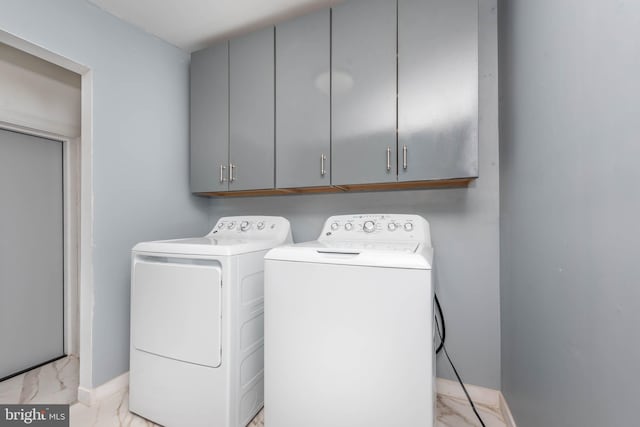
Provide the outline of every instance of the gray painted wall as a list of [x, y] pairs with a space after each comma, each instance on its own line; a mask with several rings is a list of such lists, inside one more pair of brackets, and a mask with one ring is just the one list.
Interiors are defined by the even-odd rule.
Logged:
[[[480, 0], [480, 123], [480, 178], [467, 189], [427, 190], [416, 191], [279, 196], [235, 199], [216, 198], [211, 201], [212, 222], [226, 215], [260, 214], [283, 215], [291, 220], [295, 241], [313, 240], [317, 237], [326, 218], [335, 214], [366, 212], [391, 213], [416, 213], [424, 216], [431, 224], [436, 256], [438, 294], [446, 312], [448, 348], [466, 382], [496, 388], [500, 388], [499, 249], [499, 223], [497, 56], [497, 21], [495, 0]], [[451, 373], [443, 360], [438, 360], [438, 375], [451, 378]]]
[[94, 76], [93, 99], [94, 272], [95, 294], [93, 333], [93, 376], [91, 384], [81, 384], [86, 387], [96, 386], [128, 370], [130, 266], [130, 249], [138, 241], [181, 236], [204, 234], [208, 226], [208, 202], [190, 195], [188, 183], [188, 77], [189, 55], [184, 52], [117, 19], [85, 1], [75, 0], [0, 0], [0, 29], [91, 68]]
[[519, 427], [626, 426], [637, 425], [640, 302], [638, 257], [640, 197], [638, 192], [640, 147], [638, 120], [640, 106], [640, 2], [633, 0], [608, 1], [584, 0], [508, 0], [500, 4], [501, 110], [501, 245], [502, 369], [503, 389]]

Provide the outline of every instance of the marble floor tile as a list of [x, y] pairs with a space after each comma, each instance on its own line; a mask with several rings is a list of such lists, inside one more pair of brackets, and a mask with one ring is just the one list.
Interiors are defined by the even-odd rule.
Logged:
[[[436, 415], [437, 419], [435, 427], [480, 427], [480, 423], [475, 416], [468, 402], [465, 400], [442, 396], [438, 395], [436, 405]], [[502, 417], [500, 409], [476, 404], [476, 408], [485, 423], [486, 427], [506, 427], [506, 424]], [[253, 420], [248, 427], [264, 427], [264, 409]]]
[[[0, 383], [0, 403], [71, 403], [77, 401], [77, 392], [79, 372], [78, 357], [70, 356]], [[104, 399], [98, 404], [88, 407], [80, 403], [72, 404], [70, 408], [70, 427], [158, 427], [153, 423], [128, 411], [128, 388]], [[436, 409], [437, 422], [435, 427], [479, 427], [480, 425], [466, 400], [442, 395], [438, 395]], [[476, 405], [487, 427], [505, 427], [506, 423], [499, 408], [495, 408], [483, 405]], [[264, 427], [264, 411], [261, 411], [247, 427]]]
[[157, 425], [128, 411], [128, 388], [118, 393], [111, 395], [95, 405], [88, 407], [81, 403], [76, 403], [71, 406], [70, 411], [70, 427], [157, 427]]
[[[111, 396], [97, 405], [90, 407], [77, 403], [71, 406], [70, 415], [71, 427], [118, 427], [122, 426], [141, 427], [157, 427], [157, 425], [128, 411], [128, 390]], [[480, 426], [467, 402], [459, 399], [439, 396], [437, 402], [437, 418], [436, 427], [476, 427]], [[506, 427], [505, 423], [501, 416], [499, 409], [480, 405], [476, 405], [487, 427]], [[247, 427], [264, 427], [264, 411], [261, 411]]]
[[[436, 405], [436, 427], [479, 427], [481, 426], [470, 405], [466, 399], [460, 399], [442, 395], [438, 395]], [[483, 421], [486, 427], [506, 427], [506, 423], [499, 408], [482, 405], [476, 403], [475, 406]]]
[[247, 427], [264, 427], [264, 410], [261, 410]]
[[79, 374], [79, 362], [77, 356], [71, 355], [27, 372], [0, 383], [0, 403], [10, 403], [14, 404], [29, 403], [39, 403], [62, 404], [71, 403], [77, 400], [77, 393]]

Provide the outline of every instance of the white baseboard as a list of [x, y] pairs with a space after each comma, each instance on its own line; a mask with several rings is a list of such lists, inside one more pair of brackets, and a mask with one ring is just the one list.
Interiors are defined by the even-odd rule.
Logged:
[[[507, 427], [517, 427], [503, 394], [498, 390], [491, 389], [474, 385], [464, 384], [472, 400], [476, 403], [497, 409], [502, 415]], [[467, 399], [458, 382], [453, 381], [437, 377], [436, 384], [437, 393], [444, 396], [461, 399]]]
[[95, 388], [90, 389], [80, 386], [78, 388], [78, 401], [87, 406], [93, 406], [102, 400], [127, 388], [129, 383], [129, 373], [127, 372]]
[[503, 417], [506, 422], [508, 427], [516, 427], [516, 424], [512, 414], [505, 398], [504, 396], [500, 391], [500, 396], [501, 402], [500, 406], [503, 416]]
[[[466, 388], [474, 402], [486, 406], [498, 409], [502, 414], [507, 427], [517, 427], [505, 398], [500, 391], [483, 387], [473, 385], [465, 384]], [[102, 400], [127, 388], [129, 384], [129, 373], [127, 372], [117, 377], [98, 387], [90, 389], [80, 386], [78, 389], [78, 401], [87, 406], [93, 406]], [[458, 383], [453, 381], [437, 377], [436, 384], [437, 393], [444, 396], [461, 399], [467, 399], [463, 391]]]

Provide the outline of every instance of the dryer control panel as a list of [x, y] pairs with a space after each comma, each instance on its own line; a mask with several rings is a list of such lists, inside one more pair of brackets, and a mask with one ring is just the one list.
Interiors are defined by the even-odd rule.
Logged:
[[218, 238], [226, 237], [229, 238], [255, 239], [277, 239], [286, 236], [290, 234], [290, 225], [288, 220], [282, 217], [272, 216], [235, 216], [233, 217], [224, 217], [219, 219], [209, 235]]
[[414, 241], [430, 248], [431, 244], [429, 223], [422, 217], [417, 215], [393, 214], [356, 214], [335, 216], [328, 218], [318, 239], [320, 241], [374, 241], [378, 242], [387, 241]]

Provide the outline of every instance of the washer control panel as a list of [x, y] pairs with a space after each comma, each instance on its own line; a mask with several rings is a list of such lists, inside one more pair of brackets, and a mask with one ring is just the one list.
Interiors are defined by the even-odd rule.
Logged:
[[356, 241], [360, 240], [373, 241], [417, 241], [427, 243], [430, 247], [430, 230], [428, 222], [422, 217], [417, 215], [391, 214], [361, 214], [357, 215], [343, 215], [331, 217], [326, 221], [318, 241]]
[[276, 237], [284, 233], [286, 236], [290, 231], [290, 225], [288, 220], [282, 217], [270, 216], [239, 216], [235, 217], [224, 217], [219, 219], [213, 229], [209, 234], [210, 236], [223, 237], [265, 239]]

